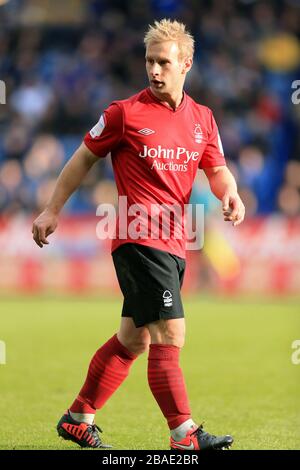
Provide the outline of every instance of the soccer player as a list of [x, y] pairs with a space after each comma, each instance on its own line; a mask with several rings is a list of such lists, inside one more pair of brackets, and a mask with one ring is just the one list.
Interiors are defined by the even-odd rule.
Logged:
[[[214, 195], [222, 201], [223, 218], [236, 226], [243, 221], [245, 210], [237, 191], [237, 185], [226, 165], [217, 126], [210, 109], [197, 103], [183, 91], [185, 79], [193, 63], [194, 41], [184, 24], [165, 19], [149, 27], [144, 40], [146, 48], [146, 69], [150, 86], [128, 99], [114, 102], [104, 111], [98, 122], [85, 137], [84, 141], [62, 170], [51, 198], [44, 211], [33, 223], [33, 238], [40, 247], [49, 243], [47, 237], [56, 229], [59, 212], [69, 197], [77, 188], [93, 164], [110, 152], [119, 196], [126, 196], [128, 213], [127, 229], [133, 219], [131, 209], [136, 203], [144, 208], [140, 217], [143, 236], [137, 237], [121, 226], [120, 217], [117, 223], [116, 236], [112, 243], [112, 255], [118, 279], [124, 298], [120, 330], [97, 350], [90, 363], [86, 379], [77, 397], [57, 425], [58, 434], [77, 443], [83, 447], [106, 447], [101, 441], [98, 428], [94, 423], [95, 414], [126, 379], [132, 365], [139, 355], [148, 350], [148, 382], [152, 393], [166, 420], [170, 430], [170, 448], [178, 450], [211, 450], [227, 448], [234, 442], [230, 435], [215, 436], [205, 431], [192, 417], [183, 373], [179, 365], [180, 352], [184, 344], [185, 322], [180, 292], [185, 269], [185, 237], [159, 236], [144, 236], [152, 206], [183, 206], [188, 203], [197, 168], [204, 170]], [[183, 223], [183, 215], [181, 220], [173, 221], [173, 225]]]

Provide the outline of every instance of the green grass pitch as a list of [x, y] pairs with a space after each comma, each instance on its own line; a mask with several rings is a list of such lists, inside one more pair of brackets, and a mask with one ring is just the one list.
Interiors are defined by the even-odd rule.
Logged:
[[[187, 326], [186, 344], [181, 357], [181, 365], [185, 374], [194, 420], [205, 421], [205, 429], [213, 433], [231, 433], [235, 439], [234, 449], [300, 449], [300, 365], [294, 365], [291, 360], [293, 340], [300, 339], [299, 301], [217, 299], [199, 298], [185, 299]], [[61, 415], [72, 401], [82, 385], [90, 358], [97, 348], [118, 329], [121, 299], [109, 300], [77, 298], [51, 299], [36, 297], [0, 301], [0, 339], [6, 343], [6, 365], [0, 365], [0, 449], [77, 449], [76, 445], [57, 437], [55, 427]], [[112, 444], [115, 449], [168, 449], [168, 428], [148, 388], [146, 372], [147, 358], [145, 354], [136, 361], [127, 380], [102, 410], [98, 411], [96, 423], [104, 430], [103, 441]]]

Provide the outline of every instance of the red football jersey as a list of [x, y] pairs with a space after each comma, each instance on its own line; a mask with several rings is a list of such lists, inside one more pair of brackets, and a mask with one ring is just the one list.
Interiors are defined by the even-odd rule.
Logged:
[[[103, 157], [110, 153], [119, 197], [123, 195], [122, 209], [117, 220], [115, 238], [112, 243], [112, 251], [122, 244], [130, 242], [138, 243], [162, 250], [185, 258], [184, 205], [188, 204], [197, 169], [226, 165], [217, 126], [210, 109], [197, 103], [185, 93], [182, 101], [177, 109], [173, 110], [154, 96], [149, 87], [148, 88], [125, 100], [115, 101], [106, 109], [96, 125], [85, 136], [84, 143], [96, 156]], [[169, 212], [170, 228], [165, 230], [163, 219], [156, 219], [161, 212], [167, 211], [173, 207], [177, 209]], [[151, 225], [152, 220], [158, 223]]]

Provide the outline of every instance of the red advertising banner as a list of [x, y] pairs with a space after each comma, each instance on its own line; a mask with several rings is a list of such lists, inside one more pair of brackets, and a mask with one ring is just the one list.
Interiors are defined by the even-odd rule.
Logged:
[[[184, 284], [184, 291], [189, 294], [204, 291], [221, 293], [298, 294], [300, 290], [300, 219], [289, 219], [273, 217], [248, 220], [236, 228], [219, 220], [209, 219], [205, 221], [205, 233], [204, 246], [201, 251], [187, 251], [187, 269]], [[110, 252], [111, 240], [98, 240], [96, 233], [97, 217], [61, 217], [57, 231], [49, 237], [50, 244], [41, 249], [32, 241], [31, 226], [31, 217], [20, 216], [9, 219], [0, 219], [0, 292], [14, 294], [25, 292], [30, 293], [103, 293], [110, 294], [119, 291]]]

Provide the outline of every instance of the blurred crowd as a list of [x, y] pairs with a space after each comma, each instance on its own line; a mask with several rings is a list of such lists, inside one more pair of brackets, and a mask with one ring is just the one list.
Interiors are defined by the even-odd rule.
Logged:
[[[0, 79], [6, 83], [6, 104], [0, 104], [0, 213], [11, 214], [21, 211], [29, 213], [42, 209], [53, 189], [57, 176], [63, 165], [80, 144], [85, 133], [95, 124], [103, 110], [113, 100], [126, 98], [147, 86], [144, 58], [143, 35], [149, 23], [164, 17], [176, 18], [186, 23], [196, 40], [194, 66], [188, 76], [185, 89], [195, 100], [212, 108], [218, 124], [228, 164], [236, 178], [249, 215], [280, 212], [290, 217], [300, 214], [300, 104], [292, 101], [293, 82], [300, 78], [300, 0], [271, 1], [171, 0], [80, 0], [56, 1], [12, 0], [0, 2]], [[110, 160], [104, 158], [92, 170], [82, 185], [66, 206], [66, 211], [77, 213], [93, 212], [99, 203], [115, 200], [116, 196]], [[197, 178], [192, 200], [210, 204], [209, 189], [201, 178]]]

